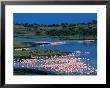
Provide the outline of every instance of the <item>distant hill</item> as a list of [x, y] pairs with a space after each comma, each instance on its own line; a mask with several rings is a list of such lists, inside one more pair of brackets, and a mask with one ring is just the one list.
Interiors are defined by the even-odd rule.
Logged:
[[33, 37], [31, 36], [36, 37], [38, 36], [43, 37], [50, 37], [64, 39], [95, 39], [96, 41], [97, 37], [97, 22], [96, 20], [92, 20], [92, 21], [87, 23], [71, 24], [67, 23], [55, 24], [48, 25], [42, 24], [32, 24], [24, 23], [22, 24], [18, 23], [14, 24], [14, 37]]

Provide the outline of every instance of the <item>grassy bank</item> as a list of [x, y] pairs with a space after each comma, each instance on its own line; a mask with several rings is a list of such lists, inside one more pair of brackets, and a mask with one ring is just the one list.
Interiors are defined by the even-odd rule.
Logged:
[[21, 42], [14, 42], [14, 48], [24, 48], [31, 47], [31, 43]]
[[34, 35], [30, 36], [22, 35], [18, 35], [20, 36], [16, 36], [14, 37], [23, 38], [56, 38], [62, 40], [97, 40], [97, 36], [90, 36], [92, 35], [84, 36], [76, 35], [62, 36], [36, 36]]
[[14, 50], [14, 55], [56, 55], [60, 54], [58, 55], [62, 54], [66, 54], [66, 52], [59, 51], [51, 50], [28, 50], [26, 51]]
[[83, 36], [76, 35], [72, 36], [48, 36], [51, 38], [57, 38], [61, 40], [97, 40], [97, 36]]

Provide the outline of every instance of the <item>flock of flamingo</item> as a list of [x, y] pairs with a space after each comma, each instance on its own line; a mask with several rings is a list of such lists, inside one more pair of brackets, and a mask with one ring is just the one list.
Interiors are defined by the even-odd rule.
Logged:
[[[77, 55], [81, 55], [79, 54], [82, 52], [78, 51], [75, 53], [73, 53], [66, 55], [55, 56], [57, 55], [53, 56], [55, 57], [50, 57], [47, 59], [48, 58], [44, 59], [45, 58], [37, 59], [31, 59], [33, 58], [26, 59], [22, 59], [19, 61], [14, 61], [14, 67], [19, 68], [25, 68], [37, 70], [47, 71], [52, 72], [56, 74], [65, 75], [91, 75], [95, 74], [96, 76], [97, 72], [96, 69], [88, 64], [84, 63], [81, 59], [83, 58], [80, 58], [76, 57], [76, 54], [77, 52]], [[84, 52], [87, 54], [89, 54], [89, 52]]]

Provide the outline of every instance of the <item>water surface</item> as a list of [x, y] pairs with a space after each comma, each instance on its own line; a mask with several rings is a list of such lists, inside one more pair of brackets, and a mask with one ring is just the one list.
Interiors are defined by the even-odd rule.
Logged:
[[[62, 40], [55, 38], [42, 38], [36, 37], [38, 38], [33, 37], [35, 38], [15, 38], [14, 41], [17, 42], [65, 42], [65, 44], [55, 45], [47, 44], [49, 45], [42, 45], [31, 47], [29, 47], [33, 50], [56, 50], [60, 51], [69, 52], [79, 51], [81, 52], [81, 56], [80, 54], [79, 58], [82, 58], [82, 61], [86, 62], [85, 63], [90, 65], [94, 67], [95, 68], [97, 68], [97, 42], [88, 43], [84, 43], [80, 42], [84, 40]], [[85, 52], [89, 52], [89, 54], [88, 54]]]

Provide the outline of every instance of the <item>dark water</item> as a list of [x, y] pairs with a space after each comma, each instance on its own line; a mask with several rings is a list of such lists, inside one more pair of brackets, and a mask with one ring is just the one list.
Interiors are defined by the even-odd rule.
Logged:
[[[83, 62], [84, 60], [85, 62], [86, 63], [96, 68], [97, 68], [97, 42], [87, 43], [82, 43], [80, 42], [84, 40], [61, 40], [53, 38], [15, 38], [15, 40], [13, 41], [20, 42], [65, 42], [65, 44], [57, 45], [49, 45], [51, 44], [47, 45], [41, 45], [33, 47], [30, 48], [33, 50], [56, 50], [68, 52], [81, 51], [81, 55], [79, 57], [83, 58]], [[91, 54], [85, 54], [85, 52], [89, 52]]]

